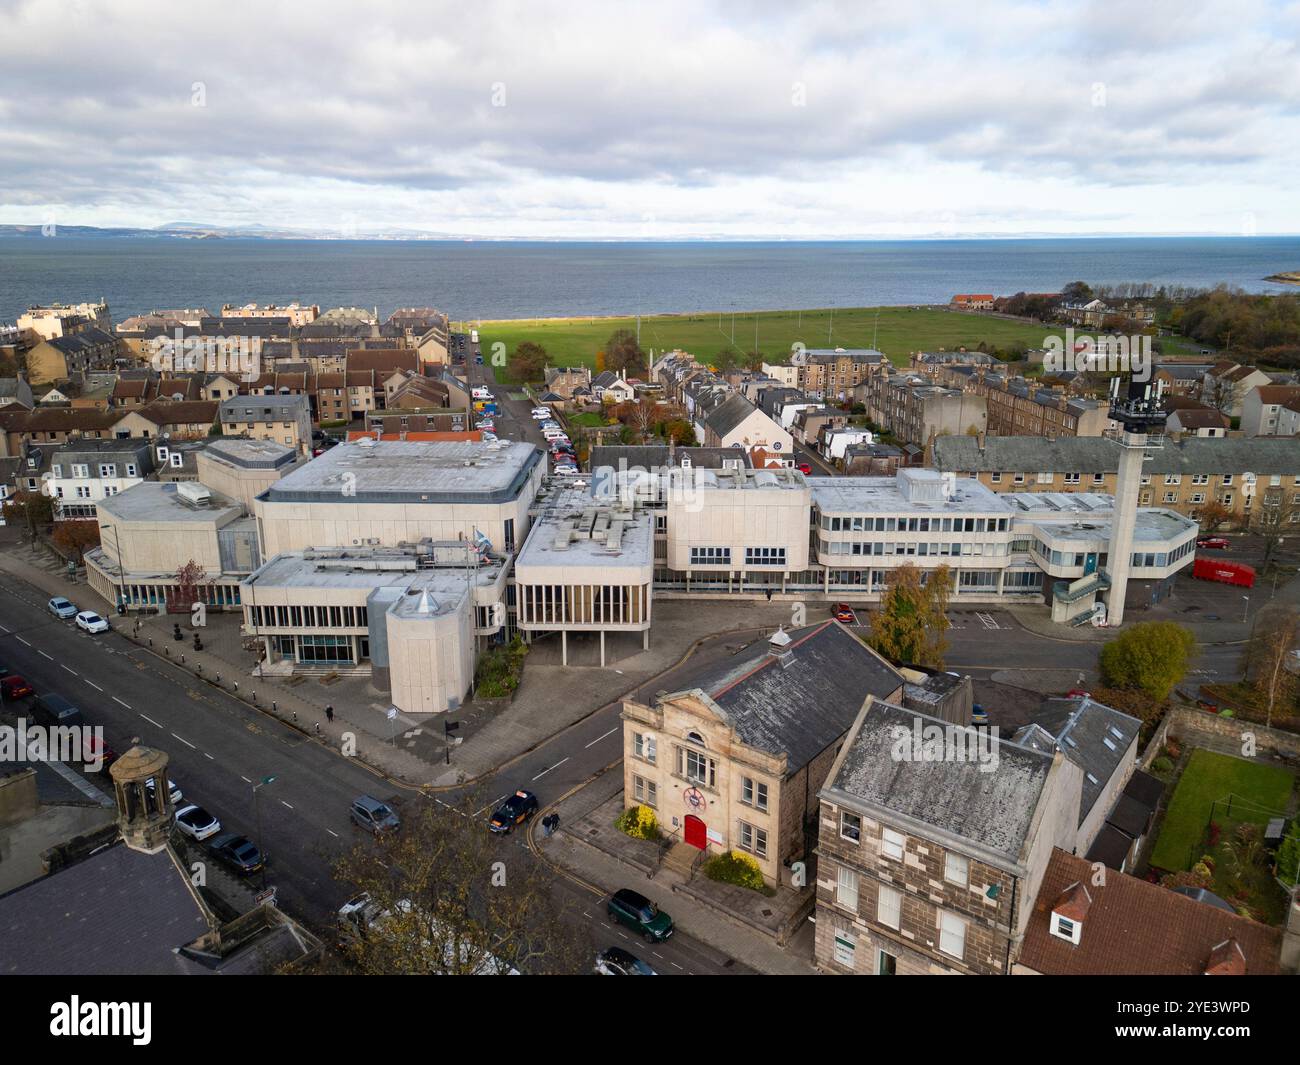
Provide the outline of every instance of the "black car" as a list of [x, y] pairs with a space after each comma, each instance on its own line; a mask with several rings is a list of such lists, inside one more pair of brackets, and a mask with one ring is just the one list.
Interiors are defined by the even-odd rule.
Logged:
[[493, 814], [488, 825], [492, 832], [502, 834], [509, 833], [515, 826], [525, 824], [539, 809], [539, 804], [535, 795], [527, 790], [520, 789], [507, 799]]
[[617, 947], [609, 947], [596, 956], [595, 971], [601, 975], [658, 975], [651, 966], [624, 949]]
[[265, 861], [258, 847], [245, 837], [234, 834], [219, 835], [210, 845], [209, 850], [213, 857], [239, 875], [250, 875], [261, 870]]

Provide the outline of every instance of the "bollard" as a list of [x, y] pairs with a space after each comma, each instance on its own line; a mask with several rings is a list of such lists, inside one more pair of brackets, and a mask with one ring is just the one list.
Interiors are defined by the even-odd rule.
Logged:
[[272, 703], [272, 709], [273, 713], [278, 713], [278, 708], [277, 701], [273, 700]]
[[257, 703], [257, 694], [255, 690], [251, 692], [251, 700], [254, 705], [258, 704]]
[[233, 683], [233, 692], [238, 693], [239, 688], [239, 684], [237, 681]]
[[215, 673], [215, 683], [220, 686], [221, 677], [220, 673]]
[[185, 654], [181, 652], [180, 656], [180, 660], [181, 664], [184, 664], [186, 660], [185, 658]]
[[201, 664], [196, 665], [196, 671], [199, 676], [203, 675], [202, 674], [203, 668]]

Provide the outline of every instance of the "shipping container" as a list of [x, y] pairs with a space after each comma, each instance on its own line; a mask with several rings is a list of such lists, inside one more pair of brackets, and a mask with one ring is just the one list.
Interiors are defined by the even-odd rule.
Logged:
[[1195, 578], [1220, 582], [1247, 588], [1252, 588], [1255, 581], [1255, 569], [1244, 563], [1230, 562], [1198, 556], [1194, 562], [1192, 574]]

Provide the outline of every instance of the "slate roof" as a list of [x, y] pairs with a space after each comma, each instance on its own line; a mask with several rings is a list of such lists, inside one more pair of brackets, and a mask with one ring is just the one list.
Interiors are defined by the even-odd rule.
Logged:
[[[667, 466], [670, 448], [666, 445], [635, 446], [629, 445], [594, 446], [590, 452], [589, 468], [593, 470], [603, 466], [608, 466], [618, 469], [624, 461], [628, 468], [650, 469]], [[753, 468], [749, 454], [742, 449], [726, 447], [678, 447], [672, 464], [679, 467], [686, 458], [693, 467], [720, 469], [724, 461], [739, 462], [743, 468]]]
[[[1052, 441], [1036, 436], [990, 436], [982, 453], [975, 437], [943, 436], [934, 441], [934, 464], [940, 470], [962, 472], [1117, 472], [1121, 444], [1103, 437], [1059, 437]], [[1165, 442], [1143, 466], [1144, 473], [1215, 474], [1253, 472], [1257, 474], [1300, 475], [1300, 438], [1226, 438], [1190, 438]]]
[[745, 744], [774, 755], [787, 754], [787, 773], [795, 773], [850, 729], [868, 695], [887, 699], [903, 685], [903, 678], [890, 664], [834, 620], [790, 631], [784, 659], [773, 656], [767, 638], [762, 638], [730, 660], [701, 667], [676, 684], [679, 693], [699, 689], [717, 705]]
[[[220, 402], [220, 418], [223, 423], [232, 423], [269, 420], [279, 421], [292, 420], [309, 409], [306, 395], [268, 395], [253, 394], [245, 396], [237, 396]], [[244, 413], [251, 410], [251, 414]]]
[[892, 753], [901, 736], [919, 726], [947, 724], [939, 719], [884, 702], [876, 702], [862, 714], [821, 794], [828, 801], [855, 809], [872, 818], [888, 818], [891, 813], [961, 840], [1006, 863], [1018, 863], [1053, 762], [1053, 756], [1001, 740], [990, 732], [983, 739], [996, 750], [997, 758], [982, 766], [978, 761], [949, 758], [932, 761], [895, 758]]
[[705, 419], [706, 424], [720, 439], [724, 438], [757, 411], [756, 407], [738, 393], [727, 397], [709, 413]]
[[1084, 771], [1079, 817], [1080, 825], [1084, 821], [1116, 770], [1120, 767], [1141, 726], [1138, 719], [1086, 697], [1047, 699], [1032, 720], [1055, 738], [1057, 748]]
[[[1163, 887], [1123, 874], [1110, 873], [1102, 886], [1095, 886], [1090, 862], [1054, 848], [1030, 916], [1019, 961], [1031, 970], [1050, 975], [1203, 975], [1217, 949], [1232, 939], [1241, 947], [1247, 975], [1277, 973], [1282, 931], [1201, 903]], [[1088, 885], [1092, 900], [1082, 921], [1078, 946], [1051, 934], [1048, 929], [1052, 908], [1068, 887], [1080, 882]]]

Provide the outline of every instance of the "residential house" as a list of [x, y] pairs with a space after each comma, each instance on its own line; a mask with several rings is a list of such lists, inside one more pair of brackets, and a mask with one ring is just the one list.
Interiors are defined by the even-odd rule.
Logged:
[[6, 408], [21, 407], [31, 410], [35, 405], [35, 399], [30, 385], [24, 376], [20, 375], [10, 378], [0, 378], [0, 409]]
[[108, 440], [73, 440], [56, 449], [52, 457], [46, 491], [54, 501], [54, 517], [56, 521], [95, 519], [96, 504], [142, 482], [153, 469], [153, 458], [150, 445], [145, 441], [112, 439]]
[[995, 298], [993, 294], [956, 294], [950, 301], [950, 307], [957, 310], [989, 310], [993, 309]]
[[27, 375], [32, 384], [39, 384], [63, 381], [91, 370], [113, 369], [124, 352], [119, 340], [112, 334], [94, 326], [87, 326], [74, 333], [69, 333], [42, 340], [33, 346], [27, 354]]
[[56, 303], [46, 306], [31, 306], [16, 319], [17, 330], [27, 332], [40, 340], [49, 340], [73, 334], [91, 328], [109, 333], [113, 328], [110, 310], [106, 300], [68, 305]]
[[1178, 434], [1209, 438], [1226, 436], [1230, 426], [1230, 419], [1220, 412], [1209, 407], [1177, 409], [1171, 412], [1166, 422], [1166, 431], [1171, 434]]
[[624, 371], [617, 372], [606, 370], [592, 379], [591, 386], [593, 396], [602, 403], [616, 404], [631, 401], [635, 396], [635, 390], [632, 384], [628, 382]]
[[246, 435], [253, 439], [274, 441], [305, 455], [310, 448], [312, 437], [312, 425], [308, 398], [304, 395], [252, 395], [235, 397], [221, 402], [219, 406], [219, 419], [223, 436]]
[[[739, 394], [732, 394], [719, 403], [703, 418], [701, 443], [710, 447], [736, 447], [748, 451], [760, 449], [788, 457], [793, 462], [793, 439], [791, 434]], [[697, 426], [697, 436], [701, 430]]]
[[1242, 365], [1226, 360], [1217, 363], [1207, 369], [1202, 379], [1200, 399], [1207, 404], [1234, 418], [1242, 416], [1246, 397], [1254, 389], [1272, 385], [1272, 380], [1268, 375], [1254, 367]]
[[592, 376], [590, 369], [586, 367], [547, 367], [545, 371], [545, 387], [547, 391], [554, 393], [566, 401], [571, 401], [576, 388], [591, 388]]
[[1246, 437], [1289, 435], [1281, 431], [1283, 425], [1291, 425], [1294, 419], [1282, 419], [1280, 415], [1285, 406], [1300, 402], [1300, 387], [1268, 384], [1252, 388], [1242, 397], [1240, 427]]
[[113, 428], [115, 437], [145, 438], [196, 439], [204, 438], [213, 431], [220, 404], [214, 400], [186, 400], [178, 401], [159, 399], [120, 415]]

